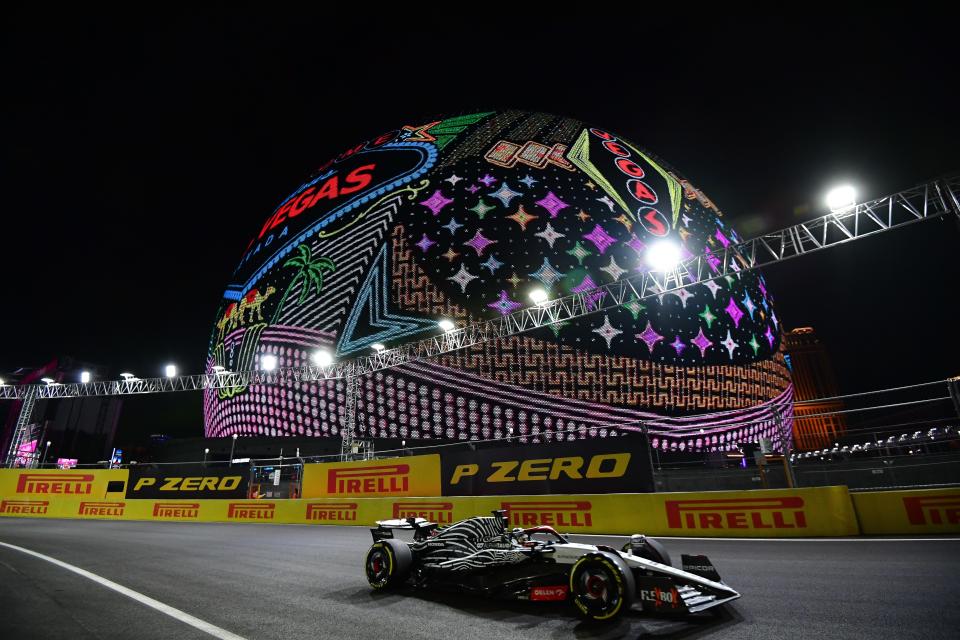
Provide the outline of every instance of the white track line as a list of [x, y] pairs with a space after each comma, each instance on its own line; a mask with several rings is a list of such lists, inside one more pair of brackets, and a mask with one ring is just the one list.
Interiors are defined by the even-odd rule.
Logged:
[[[942, 538], [938, 537], [922, 538], [879, 538], [859, 537], [855, 536], [842, 538], [761, 538], [739, 537], [697, 537], [675, 536], [663, 536], [649, 536], [660, 540], [665, 539], [669, 540], [728, 541], [753, 542], [758, 541], [783, 542], [903, 542], [907, 541], [914, 542], [923, 542], [960, 541], [960, 538]], [[569, 537], [587, 537], [598, 538], [627, 537], [623, 535], [612, 534], [606, 535], [594, 534], [569, 533]]]
[[0, 542], [0, 546], [15, 550], [41, 559], [68, 570], [132, 599], [221, 640], [245, 640], [243, 637], [209, 623], [168, 605], [88, 571], [43, 554], [11, 544]]

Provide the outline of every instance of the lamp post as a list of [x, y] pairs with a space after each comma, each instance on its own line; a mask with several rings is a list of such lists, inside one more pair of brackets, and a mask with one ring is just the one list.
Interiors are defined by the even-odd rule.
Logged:
[[51, 441], [46, 441], [43, 455], [41, 460], [40, 467], [41, 468], [43, 468], [48, 451], [51, 444]]
[[232, 436], [232, 440], [230, 454], [230, 461], [229, 466], [232, 467], [232, 463], [234, 455], [234, 449], [238, 436], [235, 432]]
[[203, 466], [205, 467], [206, 462], [208, 453], [209, 453], [209, 448], [205, 448], [204, 451]]

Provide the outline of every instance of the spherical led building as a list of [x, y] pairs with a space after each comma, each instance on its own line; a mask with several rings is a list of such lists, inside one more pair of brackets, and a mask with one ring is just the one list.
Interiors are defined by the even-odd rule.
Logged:
[[[369, 354], [374, 343], [391, 347], [439, 334], [438, 321], [446, 318], [461, 326], [530, 306], [529, 292], [540, 287], [553, 297], [590, 290], [649, 269], [647, 250], [660, 240], [671, 239], [685, 257], [702, 254], [717, 274], [725, 247], [742, 240], [710, 199], [660, 159], [612, 132], [551, 114], [508, 111], [478, 113], [403, 126], [341, 151], [259, 222], [228, 286], [212, 334], [207, 364], [237, 371], [257, 368], [263, 355], [275, 355], [280, 367], [305, 366], [319, 348], [342, 360]], [[704, 451], [731, 448], [735, 443], [790, 434], [792, 385], [780, 348], [780, 326], [764, 279], [734, 259], [726, 276], [613, 308], [596, 299], [598, 311], [575, 320], [363, 376], [357, 406], [357, 435], [409, 439], [488, 439], [512, 434], [533, 443], [621, 435], [648, 427], [652, 446], [662, 450]], [[207, 390], [204, 405], [206, 435], [339, 436], [344, 420], [345, 382], [334, 380]]]

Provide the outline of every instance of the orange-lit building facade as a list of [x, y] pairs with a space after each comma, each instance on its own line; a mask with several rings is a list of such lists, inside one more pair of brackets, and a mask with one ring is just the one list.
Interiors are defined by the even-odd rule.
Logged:
[[837, 397], [839, 393], [835, 375], [825, 348], [812, 327], [801, 327], [784, 332], [784, 349], [789, 359], [795, 392], [794, 419], [794, 446], [799, 450], [814, 450], [832, 445], [847, 430], [843, 414], [819, 415], [844, 409], [842, 401], [808, 402], [820, 398]]

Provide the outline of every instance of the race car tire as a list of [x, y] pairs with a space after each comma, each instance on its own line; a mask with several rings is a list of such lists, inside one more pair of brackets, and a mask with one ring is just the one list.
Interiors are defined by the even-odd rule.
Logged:
[[621, 558], [612, 553], [602, 551], [584, 555], [571, 567], [569, 589], [571, 600], [581, 617], [589, 621], [599, 623], [613, 621], [631, 607], [635, 594], [635, 582], [632, 572]]
[[384, 590], [397, 587], [406, 582], [409, 577], [413, 563], [412, 554], [408, 545], [402, 541], [394, 539], [386, 539], [379, 541], [372, 545], [365, 558], [365, 572], [371, 587], [377, 590]]
[[625, 552], [629, 551], [636, 555], [668, 566], [672, 566], [672, 562], [669, 554], [662, 544], [654, 538], [648, 537], [644, 537], [644, 546], [634, 547], [628, 542], [621, 550]]

